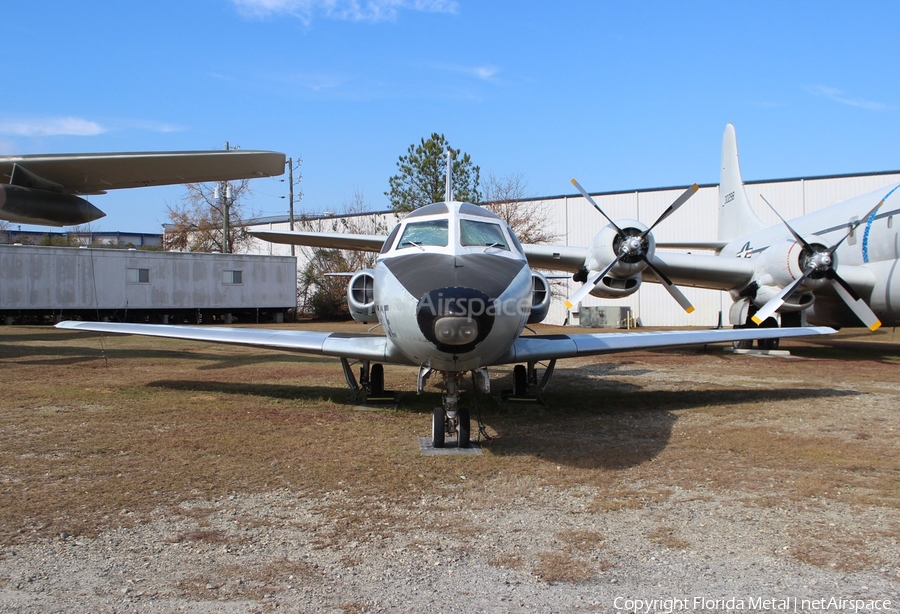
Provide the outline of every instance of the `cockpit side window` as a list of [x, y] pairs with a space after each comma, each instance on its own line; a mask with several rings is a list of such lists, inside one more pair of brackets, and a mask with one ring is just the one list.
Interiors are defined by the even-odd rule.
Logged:
[[402, 249], [411, 247], [434, 246], [446, 247], [448, 244], [448, 223], [447, 219], [408, 223], [405, 228], [397, 245], [397, 249]]
[[518, 251], [519, 252], [524, 254], [524, 250], [515, 233], [512, 228], [508, 228], [509, 233], [513, 243]]
[[399, 232], [400, 226], [398, 223], [394, 228], [389, 235], [385, 241], [381, 249], [380, 253], [384, 254], [388, 252], [392, 246], [397, 235]]
[[499, 224], [495, 223], [471, 220], [467, 219], [460, 219], [460, 241], [462, 246], [471, 246], [492, 247], [508, 250], [510, 249]]

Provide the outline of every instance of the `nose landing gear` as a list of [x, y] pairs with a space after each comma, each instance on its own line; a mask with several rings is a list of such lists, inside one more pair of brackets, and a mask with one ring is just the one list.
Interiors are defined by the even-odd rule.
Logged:
[[459, 373], [445, 373], [442, 407], [434, 407], [432, 425], [433, 448], [445, 448], [446, 435], [456, 435], [457, 448], [469, 448], [471, 437], [471, 422], [469, 410], [463, 407], [459, 407], [459, 380], [463, 374]]

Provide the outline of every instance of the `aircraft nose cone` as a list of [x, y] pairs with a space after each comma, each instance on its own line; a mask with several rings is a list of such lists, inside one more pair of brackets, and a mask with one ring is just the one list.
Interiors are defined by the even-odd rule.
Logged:
[[418, 326], [423, 335], [436, 346], [439, 351], [461, 354], [472, 350], [491, 333], [496, 313], [494, 303], [487, 294], [476, 289], [461, 287], [447, 287], [429, 291], [422, 296], [417, 305], [416, 313]]

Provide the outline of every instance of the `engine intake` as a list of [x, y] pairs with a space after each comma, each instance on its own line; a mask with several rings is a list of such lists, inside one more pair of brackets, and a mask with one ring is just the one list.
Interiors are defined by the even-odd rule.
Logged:
[[531, 311], [527, 321], [528, 324], [533, 324], [541, 322], [545, 319], [549, 311], [551, 300], [551, 294], [549, 282], [543, 274], [532, 271], [532, 302]]
[[348, 285], [348, 306], [350, 314], [355, 321], [366, 324], [377, 322], [374, 298], [374, 270], [366, 269], [353, 274]]

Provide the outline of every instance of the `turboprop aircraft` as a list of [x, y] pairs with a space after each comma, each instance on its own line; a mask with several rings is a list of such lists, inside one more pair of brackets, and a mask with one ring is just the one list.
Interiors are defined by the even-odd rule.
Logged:
[[[857, 326], [861, 324], [874, 331], [884, 323], [894, 326], [900, 323], [900, 271], [898, 265], [900, 238], [892, 220], [900, 211], [900, 194], [894, 194], [900, 184], [894, 184], [786, 222], [775, 210], [782, 223], [767, 227], [753, 211], [741, 177], [734, 126], [727, 124], [723, 138], [719, 202], [718, 241], [708, 242], [656, 244], [650, 230], [674, 211], [669, 208], [651, 228], [634, 220], [612, 221], [597, 234], [588, 248], [531, 244], [524, 249], [531, 265], [572, 272], [574, 280], [585, 282], [566, 302], [569, 309], [588, 294], [604, 298], [618, 298], [634, 293], [641, 284], [643, 272], [650, 272], [646, 280], [661, 283], [687, 311], [693, 308], [675, 284], [728, 291], [734, 300], [729, 313], [731, 325], [742, 327], [795, 327], [810, 324], [833, 326]], [[715, 255], [692, 254], [656, 251], [656, 246], [711, 250]], [[576, 188], [605, 216], [591, 196], [573, 179]], [[759, 339], [761, 348], [777, 347], [777, 339]], [[752, 341], [742, 341], [736, 345], [747, 347]]]
[[102, 211], [81, 196], [103, 194], [112, 189], [221, 181], [281, 175], [285, 167], [285, 154], [267, 151], [232, 150], [228, 151], [207, 151], [29, 155], [0, 157], [0, 219], [18, 223], [65, 226], [88, 223], [104, 216]]
[[[513, 364], [514, 397], [547, 387], [558, 359], [634, 350], [751, 339], [759, 337], [816, 335], [834, 333], [830, 328], [795, 328], [788, 332], [743, 330], [688, 330], [634, 333], [556, 334], [522, 334], [528, 324], [542, 322], [550, 306], [550, 285], [544, 275], [530, 268], [525, 251], [508, 225], [487, 209], [452, 199], [448, 158], [448, 177], [445, 201], [424, 206], [405, 216], [387, 237], [293, 232], [258, 232], [254, 235], [270, 241], [379, 252], [374, 269], [357, 271], [349, 280], [347, 300], [351, 316], [360, 323], [378, 323], [384, 334], [348, 333], [62, 321], [57, 327], [104, 332], [136, 334], [248, 345], [339, 357], [350, 388], [363, 387], [368, 395], [378, 397], [384, 394], [384, 363], [418, 366], [417, 391], [422, 392], [429, 377], [440, 377], [442, 404], [433, 411], [432, 438], [434, 447], [444, 447], [446, 435], [456, 435], [458, 447], [470, 445], [470, 411], [460, 400], [460, 389], [470, 372], [477, 391], [489, 391], [488, 367]], [[349, 360], [361, 362], [359, 383]], [[538, 367], [545, 369], [538, 382]]]

